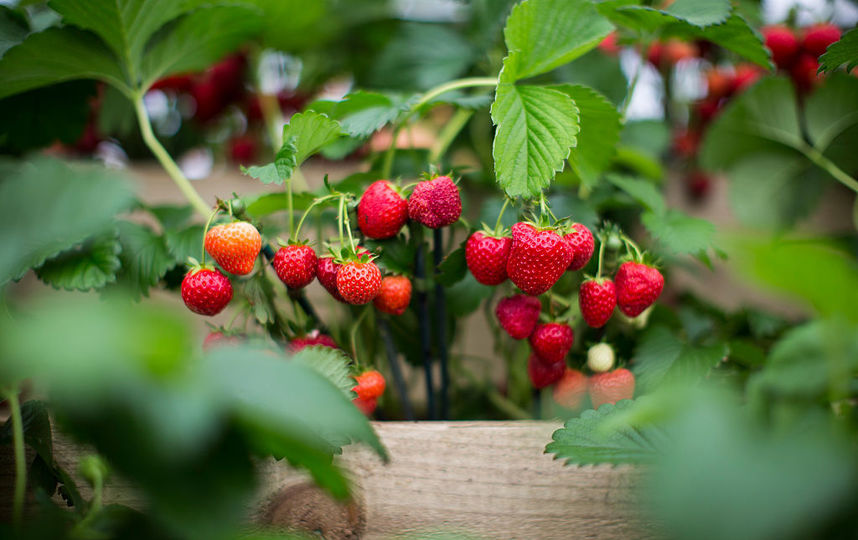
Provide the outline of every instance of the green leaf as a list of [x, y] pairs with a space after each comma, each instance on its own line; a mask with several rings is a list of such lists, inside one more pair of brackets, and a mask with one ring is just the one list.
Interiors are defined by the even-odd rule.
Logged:
[[[25, 443], [29, 446], [48, 463], [53, 463], [53, 453], [51, 423], [47, 405], [44, 401], [30, 400], [21, 404], [21, 416]], [[13, 440], [12, 425], [11, 418], [5, 422], [0, 430], [0, 444], [11, 444]]]
[[281, 177], [275, 164], [271, 163], [263, 166], [253, 166], [246, 168], [242, 166], [241, 169], [242, 173], [258, 180], [265, 184], [275, 184], [282, 185], [284, 181]]
[[840, 135], [849, 128], [858, 124], [858, 81], [855, 77], [840, 73], [836, 73], [828, 77], [825, 84], [809, 95], [805, 103], [805, 109], [804, 116], [808, 133], [814, 147], [823, 152]]
[[570, 148], [576, 144], [576, 136], [579, 130], [578, 121], [578, 111], [573, 100], [563, 92], [536, 86], [518, 86], [508, 83], [501, 83], [498, 87], [496, 98], [491, 110], [492, 119], [497, 128], [493, 144], [493, 153], [498, 183], [511, 196], [537, 197], [550, 183], [556, 172], [562, 170], [564, 160], [568, 157]]
[[606, 176], [608, 181], [625, 192], [652, 212], [658, 215], [664, 214], [666, 210], [666, 205], [663, 194], [659, 191], [653, 183], [642, 179], [615, 174], [610, 174]]
[[24, 40], [29, 31], [29, 26], [26, 18], [18, 12], [7, 6], [0, 6], [0, 58], [10, 48]]
[[261, 27], [260, 11], [244, 5], [216, 5], [203, 7], [185, 16], [150, 47], [143, 59], [141, 73], [144, 88], [148, 88], [159, 78], [176, 73], [196, 71], [206, 68], [228, 53], [235, 50], [243, 43], [258, 32]]
[[470, 272], [467, 272], [462, 280], [447, 288], [447, 312], [449, 317], [455, 318], [462, 317], [474, 312], [482, 305], [484, 301], [491, 297], [495, 288], [478, 283]]
[[272, 302], [274, 296], [274, 292], [270, 282], [261, 277], [256, 279], [250, 279], [236, 283], [237, 288], [250, 305], [251, 313], [260, 325], [265, 326], [275, 321], [275, 309]]
[[109, 86], [104, 89], [96, 121], [97, 132], [105, 136], [116, 136], [124, 140], [134, 134], [137, 127], [137, 120], [134, 105], [127, 97], [114, 87]]
[[[294, 140], [294, 158], [296, 167], [301, 165], [307, 158], [316, 153], [324, 146], [336, 140], [342, 131], [339, 123], [325, 115], [312, 111], [307, 111], [292, 116], [288, 124], [283, 127], [283, 141]], [[282, 147], [277, 159], [284, 159], [285, 155], [281, 156]]]
[[[267, 193], [259, 196], [254, 199], [248, 199], [247, 204], [247, 213], [252, 216], [258, 218], [263, 217], [272, 213], [288, 209], [288, 196], [284, 193]], [[315, 194], [307, 192], [300, 192], [298, 193], [293, 193], [293, 210], [298, 211], [306, 210], [312, 204], [316, 197]], [[321, 203], [318, 207], [323, 208], [329, 204], [332, 205], [337, 203], [335, 201], [330, 203]]]
[[854, 28], [842, 35], [840, 40], [829, 46], [825, 53], [819, 57], [821, 71], [831, 72], [846, 64], [846, 71], [849, 72], [858, 65], [858, 29]]
[[118, 221], [120, 243], [122, 247], [120, 258], [122, 265], [122, 270], [118, 275], [117, 284], [127, 288], [134, 297], [148, 296], [149, 288], [157, 284], [170, 268], [174, 266], [176, 262], [168, 250], [164, 237], [157, 235], [153, 230], [146, 226], [126, 221]]
[[109, 283], [115, 282], [117, 272], [121, 265], [118, 255], [121, 250], [116, 231], [112, 231], [89, 239], [80, 246], [63, 252], [47, 261], [40, 267], [35, 270], [37, 276], [43, 281], [58, 289], [87, 291], [93, 289], [100, 289]]
[[504, 29], [505, 42], [510, 53], [517, 52], [519, 58], [508, 80], [517, 80], [547, 72], [580, 56], [596, 46], [605, 36], [613, 30], [613, 25], [598, 13], [592, 3], [587, 0], [527, 0], [515, 6], [511, 12]]
[[467, 271], [467, 266], [465, 256], [465, 251], [464, 247], [460, 246], [446, 256], [438, 267], [439, 272], [436, 276], [436, 281], [447, 287], [451, 286], [465, 278]]
[[164, 238], [167, 249], [176, 264], [183, 265], [187, 263], [189, 257], [197, 258], [201, 257], [201, 253], [203, 242], [203, 235], [204, 229], [203, 225], [197, 224], [180, 229], [169, 229], [164, 231]]
[[397, 119], [402, 112], [408, 109], [411, 97], [362, 91], [357, 91], [346, 96], [343, 100], [338, 102], [326, 101], [317, 101], [310, 104], [306, 109], [325, 114], [331, 118], [340, 121], [344, 133], [354, 137], [366, 137]]
[[636, 378], [636, 389], [643, 393], [649, 393], [664, 383], [672, 383], [680, 385], [696, 384], [729, 353], [727, 345], [721, 342], [707, 346], [697, 347], [681, 342], [675, 335], [673, 331], [664, 326], [658, 325], [647, 330], [639, 343], [635, 353], [635, 362], [632, 370]]
[[305, 348], [292, 356], [292, 362], [304, 365], [317, 372], [328, 380], [341, 391], [346, 398], [351, 399], [355, 397], [353, 390], [356, 383], [349, 368], [350, 358], [341, 350], [322, 346]]
[[564, 427], [554, 432], [552, 437], [553, 441], [547, 445], [545, 451], [554, 455], [556, 459], [563, 459], [567, 465], [646, 463], [652, 462], [661, 449], [654, 442], [662, 439], [661, 429], [653, 427], [636, 428], [629, 425], [607, 426], [605, 424], [613, 423], [613, 419], [635, 406], [635, 402], [630, 400], [622, 400], [615, 404], [604, 404], [597, 410], [585, 410], [580, 417], [568, 420]]
[[0, 161], [0, 254], [0, 285], [23, 276], [28, 268], [40, 266], [45, 260], [84, 241], [92, 235], [101, 233], [110, 228], [115, 215], [131, 206], [133, 198], [130, 182], [120, 173], [101, 167], [70, 166], [58, 160], [44, 157], [37, 157], [25, 162]]
[[571, 168], [585, 186], [592, 188], [597, 182], [600, 176], [610, 165], [615, 153], [622, 125], [619, 113], [614, 105], [605, 97], [588, 87], [577, 85], [562, 85], [551, 88], [562, 91], [570, 96], [579, 110], [580, 118], [580, 131], [577, 136], [577, 144], [570, 152], [568, 160]]
[[70, 27], [48, 29], [28, 36], [26, 40], [8, 50], [0, 61], [0, 80], [4, 81], [0, 91], [0, 98], [6, 97], [28, 90], [65, 81], [80, 79], [94, 79], [103, 81], [114, 86], [129, 95], [131, 91], [121, 67], [114, 55], [95, 37], [89, 33]]
[[677, 18], [682, 19], [694, 25], [702, 27], [714, 24], [720, 24], [727, 20], [731, 10], [730, 0], [676, 0], [664, 11]]
[[147, 209], [160, 223], [165, 230], [178, 229], [184, 226], [191, 218], [194, 214], [194, 209], [188, 205], [160, 205], [147, 207]]
[[395, 274], [413, 275], [414, 271], [414, 261], [416, 249], [413, 243], [407, 242], [401, 237], [396, 237], [386, 240], [375, 240], [365, 239], [362, 243], [368, 250], [381, 255], [375, 261], [381, 268]]
[[670, 131], [666, 124], [662, 121], [656, 120], [639, 120], [628, 122], [624, 125], [621, 135], [621, 142], [625, 145], [635, 148], [647, 154], [654, 159], [659, 159], [667, 150], [671, 139]]
[[651, 235], [671, 254], [698, 254], [704, 257], [706, 252], [712, 247], [715, 227], [711, 222], [701, 218], [692, 217], [680, 211], [671, 209], [664, 213], [645, 212], [641, 218], [643, 223]]

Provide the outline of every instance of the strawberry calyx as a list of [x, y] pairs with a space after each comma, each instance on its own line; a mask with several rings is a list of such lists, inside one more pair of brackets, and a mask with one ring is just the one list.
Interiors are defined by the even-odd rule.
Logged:
[[188, 274], [194, 275], [202, 270], [215, 271], [215, 266], [212, 264], [207, 262], [201, 263], [193, 257], [188, 257], [187, 265], [189, 269]]

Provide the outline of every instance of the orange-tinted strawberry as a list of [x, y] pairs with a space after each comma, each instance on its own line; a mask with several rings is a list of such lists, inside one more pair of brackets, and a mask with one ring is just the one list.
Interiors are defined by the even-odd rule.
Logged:
[[538, 324], [532, 333], [529, 337], [530, 344], [534, 352], [541, 358], [549, 362], [562, 362], [570, 350], [574, 342], [574, 334], [572, 329], [568, 324], [552, 322], [548, 323]]
[[315, 252], [310, 246], [303, 244], [290, 244], [279, 248], [273, 260], [273, 265], [276, 273], [282, 282], [290, 289], [300, 289], [312, 282], [316, 275], [317, 259]]
[[386, 382], [384, 377], [378, 370], [369, 370], [354, 377], [357, 383], [353, 389], [359, 398], [366, 400], [371, 399], [375, 399], [379, 397], [384, 393], [386, 386]]
[[552, 396], [555, 402], [566, 408], [575, 410], [581, 408], [584, 399], [588, 392], [588, 378], [581, 371], [567, 367], [564, 372], [560, 380], [556, 382], [553, 391]]
[[462, 212], [462, 207], [459, 189], [449, 176], [440, 176], [431, 180], [420, 182], [415, 186], [408, 200], [408, 213], [410, 218], [430, 228], [435, 229], [453, 224], [458, 220]]
[[736, 94], [741, 92], [754, 85], [764, 74], [761, 68], [755, 64], [743, 63], [736, 66], [732, 84], [732, 93]]
[[399, 232], [408, 219], [408, 202], [396, 191], [391, 183], [385, 180], [378, 180], [370, 185], [366, 190], [360, 200], [357, 213], [358, 219], [358, 226], [365, 236], [375, 239], [384, 239], [393, 237]]
[[186, 273], [181, 286], [181, 296], [186, 306], [193, 312], [207, 316], [212, 316], [222, 311], [233, 297], [233, 289], [228, 278], [218, 270], [205, 267], [197, 267]]
[[513, 231], [513, 239], [507, 264], [507, 273], [511, 281], [526, 294], [537, 296], [549, 290], [559, 279], [569, 266], [574, 255], [571, 245], [553, 229], [537, 229], [529, 224], [523, 224]]
[[628, 370], [624, 368], [620, 368], [613, 371], [595, 374], [589, 378], [589, 393], [594, 409], [606, 403], [610, 403], [614, 404], [623, 399], [631, 399], [634, 397], [635, 381], [634, 375]]
[[380, 291], [373, 301], [374, 306], [380, 311], [396, 316], [402, 315], [410, 304], [412, 289], [411, 281], [406, 276], [387, 276], [382, 279]]
[[566, 365], [563, 361], [557, 362], [549, 361], [541, 358], [534, 353], [529, 356], [528, 363], [528, 373], [534, 388], [541, 389], [546, 387], [560, 380], [564, 373]]
[[337, 272], [337, 289], [342, 298], [349, 304], [362, 305], [371, 302], [380, 292], [382, 279], [380, 270], [374, 262], [365, 262], [351, 261], [341, 265]]
[[246, 275], [252, 271], [257, 257], [261, 249], [261, 237], [258, 231], [252, 224], [242, 221], [219, 225], [212, 228], [207, 232], [204, 242], [205, 249], [212, 258], [227, 272], [237, 275]]
[[492, 286], [502, 284], [507, 278], [507, 272], [506, 267], [512, 241], [510, 237], [503, 236], [499, 237], [492, 236], [482, 231], [475, 231], [466, 242], [465, 255], [467, 265], [476, 280], [482, 284]]
[[564, 235], [564, 238], [571, 247], [573, 251], [573, 257], [567, 269], [572, 271], [576, 271], [581, 269], [588, 264], [594, 252], [595, 243], [594, 238], [590, 230], [582, 224], [578, 223], [573, 223], [570, 232]]
[[617, 305], [624, 314], [634, 318], [655, 302], [660, 295], [664, 285], [664, 279], [661, 273], [654, 267], [644, 264], [629, 261], [622, 264], [617, 272], [614, 281], [616, 288]]
[[514, 339], [520, 340], [529, 337], [536, 327], [541, 309], [541, 304], [539, 299], [521, 294], [501, 299], [496, 308], [495, 313], [502, 328]]
[[617, 302], [615, 284], [610, 279], [602, 278], [598, 280], [592, 279], [584, 281], [579, 288], [579, 306], [584, 320], [591, 327], [598, 328], [605, 325], [612, 315]]

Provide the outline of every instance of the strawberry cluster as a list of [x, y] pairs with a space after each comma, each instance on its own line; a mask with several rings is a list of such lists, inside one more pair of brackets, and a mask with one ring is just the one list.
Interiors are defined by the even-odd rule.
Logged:
[[804, 94], [810, 91], [820, 80], [818, 73], [819, 65], [818, 59], [830, 45], [839, 40], [841, 36], [841, 31], [835, 24], [819, 24], [796, 30], [784, 25], [769, 26], [762, 29], [766, 45], [772, 53], [772, 59], [778, 69], [789, 76], [800, 93]]

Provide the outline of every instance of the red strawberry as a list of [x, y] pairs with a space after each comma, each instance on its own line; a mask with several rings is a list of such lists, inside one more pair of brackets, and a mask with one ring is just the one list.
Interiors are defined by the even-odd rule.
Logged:
[[792, 63], [799, 50], [799, 45], [798, 40], [792, 30], [784, 26], [777, 25], [766, 27], [762, 29], [766, 47], [768, 47], [772, 53], [772, 59], [776, 66], [782, 69], [787, 69]]
[[382, 278], [380, 291], [373, 301], [375, 307], [380, 311], [393, 315], [402, 315], [410, 303], [412, 288], [411, 280], [404, 276], [388, 276]]
[[383, 394], [386, 386], [386, 382], [384, 377], [378, 370], [369, 370], [354, 377], [357, 383], [353, 389], [359, 398], [365, 400], [378, 398]]
[[714, 68], [707, 71], [705, 75], [707, 83], [707, 94], [709, 98], [717, 99], [729, 96], [733, 89], [733, 76], [724, 69]]
[[310, 246], [303, 244], [290, 244], [280, 248], [273, 259], [273, 264], [275, 271], [282, 282], [290, 289], [300, 289], [312, 282], [316, 275], [317, 259], [315, 252]]
[[599, 44], [597, 48], [607, 55], [612, 56], [616, 56], [620, 54], [621, 49], [617, 42], [618, 34], [615, 30], [606, 36]]
[[613, 404], [622, 399], [632, 399], [634, 395], [635, 381], [634, 375], [628, 370], [624, 368], [620, 368], [610, 372], [600, 373], [591, 376], [589, 380], [589, 393], [593, 407], [596, 408], [606, 403], [611, 403]]
[[526, 224], [513, 233], [513, 239], [507, 264], [507, 273], [511, 281], [525, 293], [534, 296], [540, 295], [550, 289], [559, 279], [569, 266], [573, 259], [574, 253], [570, 244], [556, 232], [550, 229], [538, 230], [530, 224]]
[[194, 80], [192, 76], [188, 74], [178, 74], [158, 79], [148, 90], [167, 90], [177, 92], [187, 92], [194, 86]]
[[655, 268], [641, 263], [625, 262], [620, 267], [615, 277], [617, 303], [621, 311], [629, 317], [635, 317], [655, 302], [660, 295], [664, 285], [664, 279], [661, 273]]
[[806, 52], [817, 58], [826, 52], [826, 49], [832, 44], [841, 39], [841, 30], [834, 24], [819, 24], [811, 26], [805, 29], [802, 44], [802, 49]]
[[647, 50], [647, 58], [650, 63], [656, 67], [658, 67], [661, 65], [663, 52], [663, 43], [656, 41], [651, 44]]
[[560, 380], [564, 373], [566, 367], [563, 361], [557, 362], [553, 362], [540, 358], [535, 353], [530, 355], [528, 362], [528, 373], [534, 388], [541, 389], [546, 387]]
[[706, 124], [716, 117], [721, 110], [722, 100], [706, 98], [694, 104], [694, 109], [703, 124]]
[[361, 197], [357, 210], [359, 228], [365, 236], [375, 239], [385, 239], [395, 236], [407, 221], [408, 217], [408, 204], [387, 180], [378, 180], [370, 185]]
[[692, 171], [686, 179], [688, 189], [691, 196], [695, 199], [701, 199], [707, 195], [711, 187], [712, 180], [708, 174], [702, 171]]
[[368, 416], [372, 415], [377, 406], [377, 398], [363, 399], [358, 397], [352, 400], [354, 404], [364, 415]]
[[697, 153], [701, 142], [702, 134], [698, 129], [684, 129], [675, 133], [672, 146], [677, 155], [681, 157], [688, 158], [694, 157]]
[[187, 307], [193, 312], [207, 316], [212, 316], [222, 311], [233, 297], [233, 290], [229, 280], [220, 270], [203, 267], [197, 267], [189, 271], [184, 277], [181, 288], [182, 299]]
[[577, 271], [587, 265], [593, 255], [595, 245], [594, 238], [590, 230], [582, 224], [578, 223], [572, 223], [572, 231], [564, 235], [564, 238], [571, 247], [573, 251], [573, 256], [572, 260], [567, 268], [568, 270]]
[[205, 249], [209, 254], [227, 272], [238, 275], [246, 275], [252, 271], [257, 257], [261, 249], [261, 236], [255, 227], [249, 223], [240, 221], [213, 227], [207, 233], [204, 241]]
[[588, 390], [588, 378], [581, 371], [567, 367], [561, 379], [555, 385], [553, 391], [553, 398], [555, 402], [566, 408], [573, 409], [579, 409]]
[[239, 164], [246, 164], [253, 161], [257, 152], [257, 145], [255, 139], [248, 134], [233, 138], [228, 142], [229, 148], [229, 154], [232, 161]]
[[536, 327], [541, 309], [541, 302], [536, 298], [519, 294], [500, 300], [496, 308], [495, 312], [501, 326], [512, 338], [520, 340], [529, 337]]
[[511, 237], [497, 237], [489, 235], [482, 231], [472, 233], [466, 244], [465, 253], [466, 262], [469, 269], [479, 283], [491, 286], [498, 285], [507, 279], [506, 267], [512, 241]]
[[289, 349], [294, 353], [311, 346], [320, 346], [335, 349], [339, 348], [331, 336], [319, 332], [319, 330], [314, 330], [303, 336], [294, 338], [289, 341]]
[[336, 282], [337, 270], [341, 265], [335, 263], [333, 257], [319, 257], [317, 261], [316, 274], [319, 281], [326, 290], [337, 300], [341, 302], [345, 302], [338, 292]]
[[598, 280], [592, 279], [584, 281], [579, 288], [579, 304], [582, 315], [585, 321], [590, 327], [597, 328], [604, 326], [610, 318], [616, 306], [616, 291], [614, 282], [606, 278], [602, 278]]
[[343, 264], [337, 271], [337, 289], [344, 300], [349, 304], [362, 305], [371, 302], [380, 292], [382, 280], [380, 270], [374, 262], [364, 262], [352, 261]]
[[672, 39], [663, 44], [661, 52], [661, 62], [668, 66], [672, 66], [683, 60], [694, 58], [698, 56], [700, 51], [696, 44], [674, 39]]
[[408, 200], [408, 214], [410, 218], [430, 228], [435, 229], [453, 224], [458, 220], [462, 212], [462, 207], [460, 195], [458, 188], [451, 178], [444, 176], [440, 176], [431, 180], [420, 182], [415, 186]]
[[227, 335], [220, 331], [213, 331], [207, 335], [202, 344], [203, 351], [208, 351], [217, 348], [241, 343], [241, 337], [234, 335]]
[[744, 63], [736, 66], [732, 84], [732, 93], [738, 93], [743, 91], [756, 83], [763, 75], [762, 70], [756, 65], [748, 63]]
[[542, 359], [549, 362], [563, 362], [574, 342], [574, 334], [572, 328], [565, 323], [550, 323], [538, 324], [529, 338], [530, 344], [534, 352]]
[[796, 87], [800, 93], [804, 94], [808, 92], [817, 84], [820, 79], [818, 73], [819, 63], [816, 57], [806, 53], [801, 53], [794, 62], [790, 70], [791, 77]]

